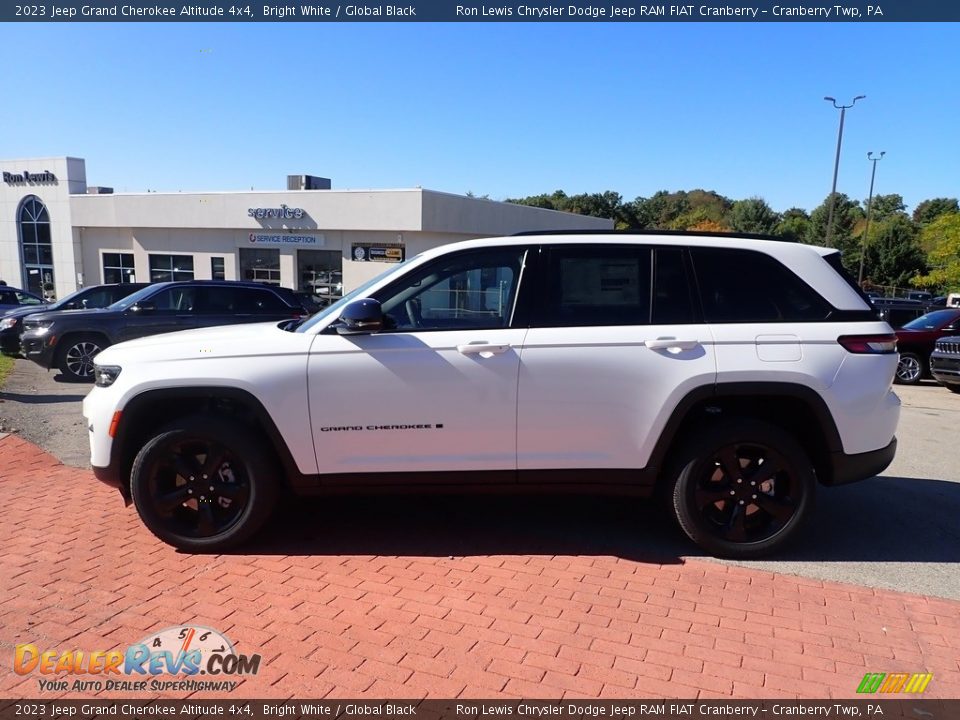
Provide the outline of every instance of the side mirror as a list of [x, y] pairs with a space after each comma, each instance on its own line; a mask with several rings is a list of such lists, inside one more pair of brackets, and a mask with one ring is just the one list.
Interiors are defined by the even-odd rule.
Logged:
[[148, 301], [140, 301], [131, 306], [130, 309], [131, 312], [140, 313], [146, 313], [153, 312], [156, 308], [155, 303]]
[[383, 314], [379, 301], [369, 298], [363, 298], [350, 303], [343, 310], [339, 318], [339, 323], [336, 327], [338, 333], [342, 335], [373, 334], [380, 331], [383, 327]]

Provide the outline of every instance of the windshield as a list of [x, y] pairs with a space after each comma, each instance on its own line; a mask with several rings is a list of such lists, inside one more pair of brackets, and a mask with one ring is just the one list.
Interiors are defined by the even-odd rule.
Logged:
[[960, 317], [956, 310], [940, 310], [923, 315], [904, 325], [902, 329], [915, 330], [935, 330], [940, 328], [947, 323]]
[[158, 285], [151, 285], [121, 299], [108, 306], [106, 309], [111, 310], [125, 310], [140, 300], [152, 295], [158, 289]]
[[363, 298], [368, 290], [388, 277], [404, 268], [419, 256], [418, 255], [392, 267], [364, 283], [323, 310], [312, 316], [303, 324], [296, 328], [295, 332], [305, 332], [318, 325], [325, 322], [329, 317], [338, 317], [343, 307], [358, 298]]

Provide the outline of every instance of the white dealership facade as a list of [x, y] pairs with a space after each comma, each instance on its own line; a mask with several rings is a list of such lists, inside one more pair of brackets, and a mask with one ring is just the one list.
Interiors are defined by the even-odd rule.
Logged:
[[85, 160], [79, 158], [57, 157], [0, 161], [0, 279], [33, 292], [62, 297], [81, 286], [112, 282], [140, 282], [187, 279], [251, 279], [332, 297], [349, 290], [385, 269], [384, 263], [397, 262], [435, 246], [469, 238], [511, 234], [523, 231], [612, 229], [614, 221], [422, 189], [378, 190], [334, 190], [321, 178], [292, 175], [287, 185], [327, 188], [237, 192], [117, 193], [87, 184]]

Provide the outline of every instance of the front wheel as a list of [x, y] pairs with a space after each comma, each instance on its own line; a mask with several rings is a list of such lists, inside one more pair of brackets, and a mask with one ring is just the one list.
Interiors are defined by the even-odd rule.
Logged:
[[94, 378], [94, 358], [109, 345], [103, 338], [97, 335], [85, 334], [70, 336], [61, 345], [58, 366], [62, 373], [68, 380], [76, 382], [92, 382]]
[[135, 507], [144, 523], [158, 538], [180, 549], [195, 552], [219, 552], [240, 544], [260, 529], [270, 516], [276, 501], [277, 489], [270, 454], [262, 439], [247, 426], [224, 418], [209, 416], [198, 416], [177, 421], [160, 432], [143, 447], [134, 461], [131, 473], [131, 492]]
[[923, 363], [919, 356], [914, 353], [907, 352], [901, 353], [896, 372], [895, 379], [898, 384], [913, 385], [919, 383], [923, 374]]
[[784, 430], [763, 422], [748, 420], [732, 420], [719, 427], [706, 429], [681, 449], [672, 474], [672, 500], [676, 519], [688, 537], [709, 553], [721, 557], [744, 559], [759, 557], [779, 549], [796, 534], [812, 510], [816, 481], [812, 464], [803, 448]]

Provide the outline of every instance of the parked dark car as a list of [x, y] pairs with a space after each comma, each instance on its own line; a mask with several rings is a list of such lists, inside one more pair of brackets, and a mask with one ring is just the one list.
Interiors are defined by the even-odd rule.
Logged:
[[960, 309], [942, 309], [927, 313], [908, 323], [896, 331], [898, 348], [900, 359], [896, 373], [895, 381], [902, 384], [917, 384], [922, 378], [930, 375], [929, 361], [936, 342], [939, 338], [960, 333]]
[[309, 312], [311, 314], [318, 312], [329, 305], [331, 301], [314, 294], [306, 292], [295, 292], [298, 299]]
[[949, 336], [938, 339], [930, 358], [930, 370], [935, 380], [954, 393], [960, 393], [960, 336]]
[[5, 286], [0, 286], [0, 313], [26, 306], [42, 306], [47, 303], [44, 299], [32, 293], [16, 288]]
[[21, 342], [20, 338], [23, 328], [23, 320], [29, 315], [39, 312], [103, 308], [149, 285], [145, 283], [126, 283], [122, 284], [96, 285], [85, 287], [51, 304], [45, 305], [28, 305], [8, 311], [0, 317], [0, 351], [6, 354], [16, 355], [20, 354]]
[[916, 302], [900, 301], [902, 302], [894, 302], [878, 304], [874, 304], [878, 311], [879, 318], [885, 321], [894, 329], [898, 329], [902, 327], [926, 313], [929, 308], [922, 303]]
[[301, 318], [309, 314], [292, 290], [250, 282], [222, 281], [179, 281], [153, 284], [103, 309], [43, 312], [25, 318], [20, 348], [24, 356], [46, 368], [58, 367], [67, 379], [78, 381], [93, 381], [93, 358], [103, 349], [116, 343], [145, 336], [203, 327]]

